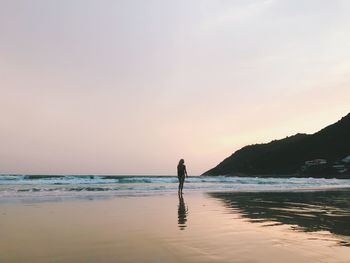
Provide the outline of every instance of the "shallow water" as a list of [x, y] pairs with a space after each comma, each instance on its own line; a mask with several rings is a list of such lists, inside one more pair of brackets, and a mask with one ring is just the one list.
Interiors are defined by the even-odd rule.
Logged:
[[[234, 213], [238, 213], [243, 218], [252, 223], [264, 223], [269, 222], [265, 226], [274, 225], [291, 225], [293, 230], [307, 232], [312, 232], [327, 231], [336, 235], [346, 236], [350, 237], [350, 191], [346, 189], [341, 189], [337, 190], [282, 191], [260, 192], [213, 193], [208, 195], [222, 201], [225, 207], [230, 209]], [[340, 244], [346, 246], [350, 246], [350, 238], [345, 238]]]
[[8, 176], [0, 178], [0, 262], [199, 262], [350, 262], [350, 189], [344, 188], [349, 186], [349, 180], [301, 178], [282, 179], [278, 178], [265, 178], [191, 177], [186, 182], [183, 197], [177, 195], [177, 177], [104, 177], [88, 176], [76, 177], [70, 176], [58, 177]]
[[[57, 202], [33, 202], [29, 204], [0, 204], [0, 262], [350, 262], [350, 248], [342, 245], [347, 242], [347, 236], [337, 235], [321, 228], [306, 232], [293, 229], [300, 220], [285, 222], [276, 220], [279, 216], [263, 217], [264, 221], [251, 223], [250, 219], [256, 214], [256, 210], [248, 211], [236, 207], [232, 208], [232, 199], [239, 198], [227, 193], [225, 197], [205, 193], [191, 192], [180, 198], [174, 193], [163, 195], [117, 197], [101, 200], [80, 200]], [[244, 208], [246, 200], [237, 202]], [[273, 200], [278, 200], [279, 196], [274, 196]], [[228, 206], [225, 200], [230, 200]]]

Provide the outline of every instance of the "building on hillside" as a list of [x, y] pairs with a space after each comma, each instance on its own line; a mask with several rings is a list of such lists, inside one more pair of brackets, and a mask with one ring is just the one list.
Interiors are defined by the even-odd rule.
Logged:
[[347, 167], [345, 166], [347, 165], [341, 164], [334, 164], [332, 167], [339, 173], [344, 173], [348, 171]]
[[326, 168], [324, 167], [328, 167], [327, 163], [328, 164], [327, 160], [323, 159], [316, 159], [312, 160], [306, 161], [305, 162], [303, 166], [301, 166], [301, 172], [307, 173], [308, 172], [315, 172], [322, 171]]
[[327, 164], [327, 160], [323, 159], [313, 159], [315, 160], [306, 161], [305, 164], [306, 167], [315, 166], [321, 165], [325, 165]]
[[350, 155], [348, 156], [343, 159], [342, 160], [343, 163], [350, 163]]

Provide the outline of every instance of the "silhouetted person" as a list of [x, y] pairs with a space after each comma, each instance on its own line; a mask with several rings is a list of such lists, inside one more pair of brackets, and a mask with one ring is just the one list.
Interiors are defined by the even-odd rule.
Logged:
[[187, 216], [188, 210], [185, 204], [182, 194], [179, 194], [179, 198], [178, 215], [178, 223], [180, 230], [184, 230], [186, 228]]
[[182, 194], [183, 187], [185, 179], [188, 175], [187, 174], [186, 167], [184, 163], [184, 159], [181, 159], [177, 167], [177, 172], [179, 183], [179, 187], [178, 191], [179, 195]]

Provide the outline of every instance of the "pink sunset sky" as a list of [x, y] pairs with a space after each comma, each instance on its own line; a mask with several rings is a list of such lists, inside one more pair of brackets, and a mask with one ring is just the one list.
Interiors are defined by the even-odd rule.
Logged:
[[1, 0], [0, 7], [0, 173], [53, 174], [77, 174], [174, 175], [179, 158], [185, 158], [190, 175], [198, 175], [211, 168], [238, 149], [246, 145], [280, 139], [299, 132], [312, 133], [336, 121], [350, 112], [350, 1], [296, 0], [235, 0], [231, 1], [191, 0], [127, 0], [123, 1], [99, 0], [62, 0], [58, 1], [38, 0]]

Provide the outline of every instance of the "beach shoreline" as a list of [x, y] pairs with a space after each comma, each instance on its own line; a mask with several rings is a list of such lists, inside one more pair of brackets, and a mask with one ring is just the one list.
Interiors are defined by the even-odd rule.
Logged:
[[[225, 200], [228, 195], [233, 201], [242, 200], [237, 205], [245, 205], [246, 200], [260, 199], [275, 193], [274, 202], [287, 192], [233, 192], [235, 193], [219, 192], [220, 198], [209, 192], [189, 191], [185, 192], [181, 201], [175, 192], [145, 196], [122, 196], [105, 199], [83, 199], [68, 201], [47, 202], [43, 201], [12, 204], [0, 204], [0, 219], [2, 231], [0, 238], [0, 262], [94, 262], [98, 261], [111, 262], [166, 262], [282, 262], [345, 262], [350, 260], [349, 249], [346, 245], [349, 240], [347, 235], [336, 235], [326, 231], [305, 232], [290, 225], [269, 219], [253, 222], [245, 216], [247, 211], [241, 210], [233, 203], [228, 204]], [[335, 194], [350, 193], [348, 189], [323, 191]], [[305, 215], [316, 209], [305, 206]], [[311, 203], [305, 198], [306, 205]]]

